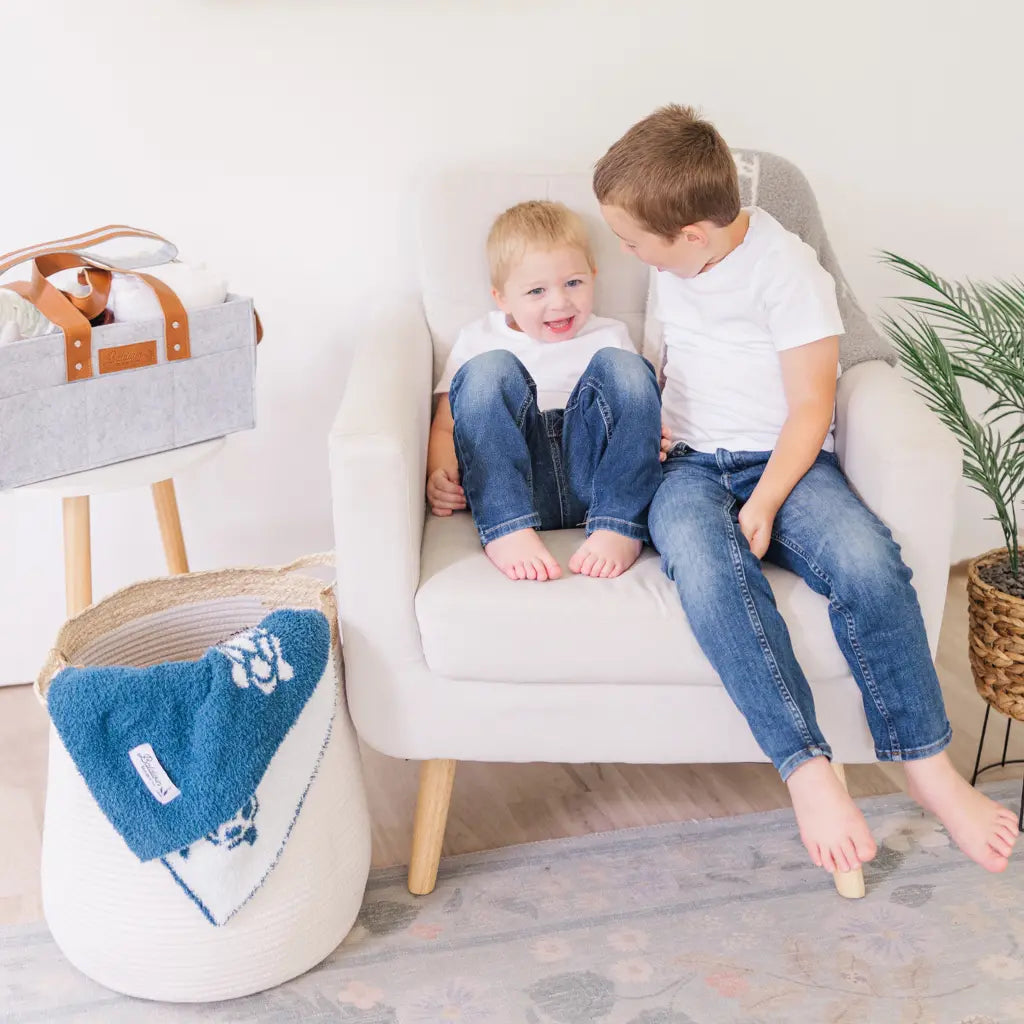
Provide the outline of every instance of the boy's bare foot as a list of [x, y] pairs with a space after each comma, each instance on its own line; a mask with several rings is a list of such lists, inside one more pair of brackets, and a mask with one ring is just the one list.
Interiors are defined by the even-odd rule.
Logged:
[[999, 872], [1005, 870], [1018, 833], [1017, 816], [970, 785], [956, 770], [946, 752], [934, 756], [904, 763], [909, 793], [921, 806], [938, 817], [959, 847], [966, 855], [990, 871]]
[[561, 567], [542, 542], [534, 529], [527, 528], [503, 536], [485, 545], [484, 551], [495, 566], [511, 580], [526, 580], [545, 581], [561, 577]]
[[823, 756], [816, 756], [797, 767], [787, 781], [802, 840], [814, 864], [831, 872], [856, 870], [876, 855], [876, 845], [864, 817], [836, 775], [828, 759]]
[[639, 556], [643, 547], [643, 542], [608, 530], [595, 530], [584, 542], [570, 558], [569, 567], [572, 572], [595, 578], [611, 578], [619, 576], [631, 566]]

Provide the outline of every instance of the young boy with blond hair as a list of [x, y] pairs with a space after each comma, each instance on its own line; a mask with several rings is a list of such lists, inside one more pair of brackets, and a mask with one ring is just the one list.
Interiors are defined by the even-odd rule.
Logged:
[[666, 354], [663, 406], [672, 444], [649, 515], [650, 534], [701, 647], [790, 790], [802, 838], [814, 863], [831, 870], [852, 870], [875, 855], [875, 844], [864, 818], [829, 766], [830, 749], [816, 722], [813, 699], [761, 566], [762, 558], [798, 574], [828, 601], [833, 632], [859, 686], [879, 761], [904, 761], [909, 793], [942, 821], [964, 853], [991, 871], [1004, 871], [1017, 835], [1016, 815], [966, 784], [945, 753], [951, 734], [916, 595], [891, 533], [853, 494], [834, 455], [833, 421], [841, 324], [833, 281], [809, 247], [761, 208], [741, 208], [735, 162], [719, 132], [688, 107], [662, 108], [633, 126], [597, 163], [593, 185], [605, 219], [625, 248], [656, 270], [654, 317], [662, 326]]
[[598, 579], [619, 576], [637, 559], [647, 535], [647, 508], [660, 480], [660, 395], [653, 367], [638, 355], [622, 322], [593, 315], [595, 264], [583, 219], [559, 202], [533, 201], [516, 205], [496, 218], [486, 244], [496, 310], [461, 330], [435, 391], [440, 397], [429, 437], [426, 496], [434, 515], [445, 516], [469, 506], [487, 557], [510, 579], [546, 581], [558, 578], [562, 571], [537, 531], [583, 526], [588, 536], [569, 561], [571, 571]]

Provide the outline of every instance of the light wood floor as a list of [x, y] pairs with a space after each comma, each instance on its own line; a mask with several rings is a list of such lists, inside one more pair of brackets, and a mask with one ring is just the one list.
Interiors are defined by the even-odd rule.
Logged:
[[[714, 817], [776, 808], [788, 804], [786, 789], [770, 765], [639, 766], [635, 765], [467, 764], [458, 767], [445, 846], [446, 855], [517, 843], [683, 819]], [[46, 767], [46, 719], [28, 686], [0, 690], [0, 925], [40, 919], [39, 861]], [[955, 734], [950, 753], [960, 772], [970, 776], [985, 705], [974, 691], [967, 660], [965, 575], [957, 570], [951, 576], [937, 665]], [[365, 749], [364, 762], [374, 826], [374, 865], [383, 866], [407, 863], [419, 764], [398, 761]], [[896, 766], [850, 766], [847, 777], [854, 796], [892, 793], [901, 787], [902, 773]], [[999, 758], [1003, 734], [1001, 715], [989, 733], [987, 761]], [[1009, 756], [1024, 757], [1024, 726], [1015, 727]], [[1019, 768], [993, 771], [987, 778], [1019, 777]]]

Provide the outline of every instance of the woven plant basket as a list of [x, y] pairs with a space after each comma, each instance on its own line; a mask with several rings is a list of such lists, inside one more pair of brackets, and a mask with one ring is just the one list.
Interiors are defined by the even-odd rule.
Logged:
[[43, 911], [56, 943], [75, 967], [105, 986], [133, 996], [170, 1001], [205, 1001], [239, 997], [276, 985], [309, 970], [331, 953], [347, 934], [361, 906], [370, 863], [370, 828], [357, 742], [345, 705], [334, 596], [322, 581], [294, 570], [330, 560], [316, 555], [281, 569], [239, 569], [189, 574], [141, 582], [117, 592], [66, 622], [37, 682], [37, 696], [44, 703], [52, 677], [66, 666], [127, 665], [143, 667], [166, 661], [197, 659], [211, 646], [256, 623], [277, 608], [312, 608], [324, 612], [332, 626], [332, 643], [326, 671], [338, 681], [339, 699], [330, 738], [281, 857], [263, 884], [230, 920], [218, 928], [204, 919], [159, 861], [139, 862], [102, 813], [52, 726], [42, 854]]
[[969, 656], [977, 690], [988, 703], [1004, 714], [1024, 721], [1024, 600], [1007, 593], [984, 581], [978, 571], [1007, 559], [1007, 550], [1002, 548], [990, 551], [972, 561], [968, 568], [969, 630]]

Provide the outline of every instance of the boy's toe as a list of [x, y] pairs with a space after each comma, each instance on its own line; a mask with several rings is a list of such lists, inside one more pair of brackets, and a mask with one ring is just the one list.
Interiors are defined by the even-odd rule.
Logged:
[[996, 831], [989, 841], [990, 847], [997, 853], [1004, 857], [1008, 858], [1012, 854], [1013, 844], [1009, 841], [1000, 833]]
[[848, 840], [843, 846], [843, 852], [848, 866], [848, 870], [855, 870], [861, 867], [859, 859], [856, 853], [856, 849], [852, 840]]

